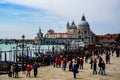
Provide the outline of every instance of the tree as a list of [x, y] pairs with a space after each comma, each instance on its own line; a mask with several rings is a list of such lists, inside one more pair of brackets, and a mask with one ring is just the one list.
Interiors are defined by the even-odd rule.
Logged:
[[117, 39], [116, 37], [116, 42], [119, 43], [120, 43], [120, 34], [119, 32]]

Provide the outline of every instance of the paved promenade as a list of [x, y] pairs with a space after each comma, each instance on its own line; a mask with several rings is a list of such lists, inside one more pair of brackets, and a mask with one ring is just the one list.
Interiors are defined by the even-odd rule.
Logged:
[[[38, 76], [35, 78], [34, 79], [33, 72], [34, 71], [31, 71], [31, 75], [30, 79], [29, 77], [26, 77], [26, 73], [24, 72], [20, 72], [19, 74], [19, 78], [9, 78], [6, 74], [4, 75], [0, 75], [0, 80], [75, 80], [75, 79], [73, 77], [73, 73], [68, 71], [68, 67], [66, 71], [62, 71], [62, 69], [60, 68], [55, 68], [52, 66], [47, 66], [45, 67], [40, 67], [38, 70]], [[92, 69], [90, 69], [90, 65], [89, 63], [85, 63], [84, 65], [84, 69], [82, 70], [79, 69], [79, 73], [77, 74], [77, 78], [76, 80], [115, 80], [120, 80], [120, 57], [118, 58], [115, 57], [115, 55], [113, 56], [111, 56], [111, 64], [106, 64], [106, 74], [108, 75], [104, 76], [100, 75], [101, 74], [93, 75], [92, 73]], [[106, 56], [102, 56], [103, 58]]]

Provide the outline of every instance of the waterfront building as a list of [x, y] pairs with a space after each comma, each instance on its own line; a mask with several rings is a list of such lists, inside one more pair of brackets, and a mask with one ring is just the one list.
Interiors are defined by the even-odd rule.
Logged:
[[85, 16], [83, 15], [79, 24], [77, 25], [79, 26], [76, 25], [74, 21], [70, 24], [71, 23], [67, 22], [66, 27], [67, 31], [63, 33], [58, 33], [51, 29], [49, 30], [48, 31], [45, 35], [45, 38], [52, 39], [56, 40], [55, 41], [55, 42], [59, 42], [57, 41], [59, 40], [64, 43], [71, 43], [73, 40], [75, 42], [79, 40], [80, 41], [84, 42], [86, 44], [91, 44], [95, 43], [95, 35], [90, 28], [90, 26], [88, 22], [86, 20]]
[[100, 44], [107, 43], [116, 43], [116, 40], [119, 34], [117, 33], [115, 34], [108, 34], [100, 35], [96, 35], [96, 39]]

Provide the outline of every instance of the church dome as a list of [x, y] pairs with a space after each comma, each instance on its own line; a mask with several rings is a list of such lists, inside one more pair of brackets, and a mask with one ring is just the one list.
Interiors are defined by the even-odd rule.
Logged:
[[86, 21], [80, 21], [79, 26], [84, 27], [89, 27], [89, 23]]
[[86, 20], [85, 16], [83, 15], [79, 24], [80, 27], [89, 27], [89, 24]]
[[77, 27], [74, 22], [75, 21], [73, 21], [70, 27], [70, 29], [77, 29]]

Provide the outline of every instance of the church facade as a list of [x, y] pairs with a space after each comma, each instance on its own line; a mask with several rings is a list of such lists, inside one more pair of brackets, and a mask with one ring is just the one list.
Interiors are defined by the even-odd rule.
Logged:
[[77, 25], [79, 26], [76, 25], [74, 21], [70, 24], [71, 23], [67, 22], [66, 27], [67, 31], [63, 33], [61, 33], [53, 32], [55, 31], [51, 29], [49, 30], [48, 31], [45, 35], [44, 37], [47, 39], [54, 39], [61, 40], [59, 39], [65, 40], [61, 42], [65, 42], [66, 39], [68, 42], [72, 42], [74, 39], [74, 41], [77, 40], [84, 42], [86, 44], [91, 44], [95, 43], [95, 35], [90, 28], [90, 26], [88, 22], [86, 20], [85, 16], [83, 15], [79, 24]]

